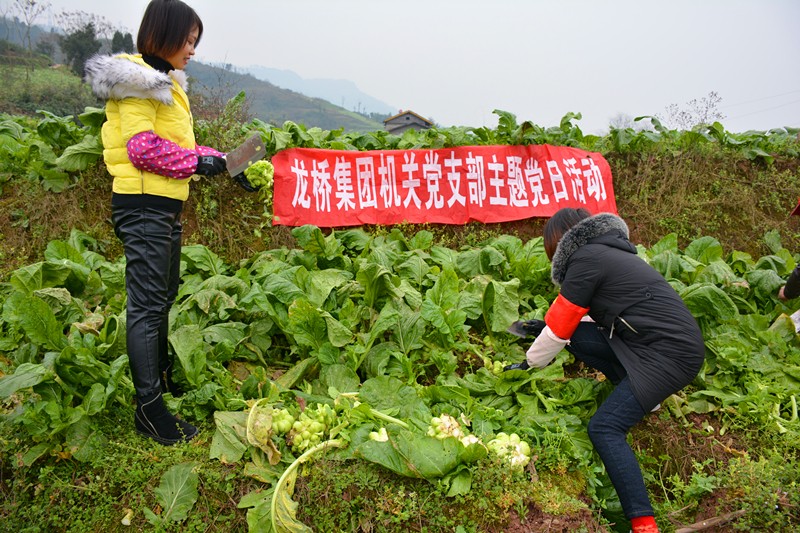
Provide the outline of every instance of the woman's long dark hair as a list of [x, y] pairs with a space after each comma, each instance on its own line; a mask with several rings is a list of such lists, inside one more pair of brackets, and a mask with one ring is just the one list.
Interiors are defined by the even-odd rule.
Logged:
[[580, 221], [590, 217], [591, 213], [584, 208], [563, 208], [558, 211], [549, 219], [544, 228], [543, 233], [544, 245], [547, 256], [551, 260], [555, 254], [558, 244], [565, 233]]
[[203, 32], [203, 23], [193, 8], [179, 0], [151, 0], [146, 9], [138, 32], [136, 45], [139, 53], [164, 59], [178, 52], [186, 43], [190, 33], [196, 28], [198, 32], [198, 37], [194, 46], [198, 45]]

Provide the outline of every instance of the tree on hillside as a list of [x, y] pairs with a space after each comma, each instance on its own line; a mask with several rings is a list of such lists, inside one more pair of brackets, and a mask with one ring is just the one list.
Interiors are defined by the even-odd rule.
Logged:
[[123, 43], [123, 47], [125, 51], [135, 52], [136, 48], [133, 41], [132, 35], [130, 32], [126, 32], [124, 36]]
[[46, 34], [38, 39], [35, 48], [38, 53], [45, 55], [51, 58], [53, 58], [56, 51], [57, 43], [57, 35], [50, 33], [52, 34]]
[[61, 38], [61, 48], [67, 58], [67, 62], [75, 74], [83, 76], [86, 61], [94, 54], [100, 50], [101, 44], [97, 38], [94, 23], [90, 22], [81, 29], [75, 31]]
[[127, 32], [123, 34], [120, 30], [114, 32], [111, 42], [111, 52], [114, 53], [122, 53], [120, 52], [132, 53], [136, 50], [134, 46], [131, 33]]

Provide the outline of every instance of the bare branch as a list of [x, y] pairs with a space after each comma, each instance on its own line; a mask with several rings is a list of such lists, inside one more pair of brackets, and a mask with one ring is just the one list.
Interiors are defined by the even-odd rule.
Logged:
[[747, 510], [739, 510], [721, 516], [708, 519], [686, 526], [677, 529], [675, 533], [693, 533], [725, 524], [732, 521], [737, 518], [746, 514]]
[[108, 40], [112, 38], [116, 28], [109, 20], [102, 16], [84, 11], [62, 11], [55, 15], [56, 24], [68, 35], [81, 30], [92, 23], [97, 37]]
[[707, 96], [700, 99], [701, 100], [693, 99], [687, 102], [683, 108], [675, 104], [671, 104], [666, 107], [666, 116], [655, 115], [658, 119], [671, 127], [681, 130], [690, 130], [697, 126], [704, 125], [709, 125], [716, 121], [724, 119], [725, 115], [720, 112], [718, 107], [723, 98], [716, 92], [712, 90]]
[[45, 12], [51, 8], [49, 3], [36, 0], [15, 0], [11, 6], [11, 11], [17, 15], [19, 19], [23, 24], [24, 35], [21, 36], [25, 47], [31, 55], [32, 53], [31, 31], [37, 19]]

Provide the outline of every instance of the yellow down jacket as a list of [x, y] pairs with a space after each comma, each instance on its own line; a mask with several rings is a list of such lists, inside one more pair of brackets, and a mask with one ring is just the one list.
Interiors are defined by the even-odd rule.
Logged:
[[114, 56], [102, 55], [92, 57], [86, 63], [86, 79], [95, 94], [106, 101], [106, 113], [107, 119], [102, 128], [103, 155], [108, 171], [113, 177], [113, 192], [119, 194], [145, 194], [161, 196], [183, 201], [188, 198], [190, 180], [170, 178], [138, 169], [130, 162], [127, 151], [127, 142], [138, 133], [150, 131], [187, 149], [196, 150], [192, 116], [186, 91], [186, 76], [183, 71], [173, 70], [166, 74], [149, 66], [139, 54], [123, 54]]

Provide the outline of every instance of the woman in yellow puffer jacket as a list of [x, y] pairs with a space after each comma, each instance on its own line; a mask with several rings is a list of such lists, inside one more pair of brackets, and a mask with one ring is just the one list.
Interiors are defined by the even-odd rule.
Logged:
[[105, 100], [107, 120], [102, 129], [105, 164], [113, 177], [112, 218], [116, 234], [123, 244], [126, 258], [127, 326], [127, 349], [137, 402], [134, 419], [137, 432], [160, 443], [169, 445], [190, 440], [199, 432], [196, 427], [170, 413], [163, 402], [162, 392], [178, 395], [182, 393], [172, 380], [172, 360], [168, 352], [169, 311], [177, 295], [179, 283], [182, 227], [180, 220], [183, 203], [188, 197], [190, 177], [195, 174], [214, 176], [226, 170], [224, 155], [216, 150], [195, 144], [193, 121], [186, 91], [186, 76], [183, 70], [194, 53], [203, 31], [202, 21], [193, 9], [179, 0], [152, 0], [146, 8], [137, 37], [138, 55], [94, 56], [86, 63], [86, 79], [97, 96]]

